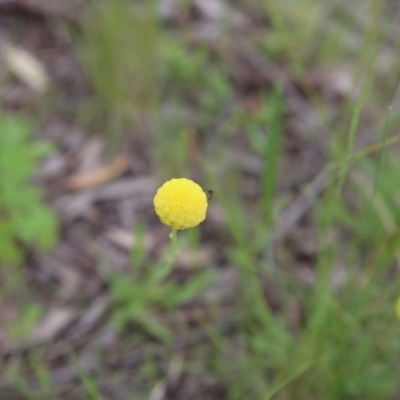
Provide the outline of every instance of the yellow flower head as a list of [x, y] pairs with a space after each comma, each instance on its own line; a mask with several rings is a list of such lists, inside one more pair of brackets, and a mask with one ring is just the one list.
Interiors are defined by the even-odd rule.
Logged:
[[395, 306], [395, 310], [397, 318], [400, 320], [400, 297], [399, 297], [396, 302]]
[[181, 230], [197, 226], [205, 219], [208, 204], [206, 195], [202, 189], [197, 183], [185, 178], [172, 179], [164, 183], [158, 190], [154, 198], [154, 203], [156, 214], [160, 217], [161, 222], [175, 230]]

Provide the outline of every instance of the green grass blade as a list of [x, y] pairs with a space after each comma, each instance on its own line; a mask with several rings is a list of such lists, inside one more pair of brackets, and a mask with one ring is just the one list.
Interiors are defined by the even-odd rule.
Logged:
[[79, 363], [79, 361], [74, 353], [71, 353], [70, 357], [71, 361], [79, 376], [83, 384], [89, 399], [94, 400], [101, 400], [103, 399], [99, 390], [96, 384], [95, 383], [88, 375], [83, 369]]

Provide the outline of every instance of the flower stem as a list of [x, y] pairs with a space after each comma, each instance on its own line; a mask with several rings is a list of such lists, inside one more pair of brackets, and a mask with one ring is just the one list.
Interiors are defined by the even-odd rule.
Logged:
[[174, 254], [177, 255], [179, 250], [178, 248], [177, 237], [177, 231], [176, 229], [172, 229], [171, 234], [170, 232], [170, 236], [169, 234], [172, 243], [173, 249]]

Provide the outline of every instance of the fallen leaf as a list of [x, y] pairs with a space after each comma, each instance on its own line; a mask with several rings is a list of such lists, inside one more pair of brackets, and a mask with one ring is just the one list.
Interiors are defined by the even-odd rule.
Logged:
[[40, 94], [44, 93], [49, 88], [49, 78], [43, 65], [38, 58], [31, 53], [24, 49], [11, 44], [4, 44], [1, 49], [5, 62], [10, 71], [33, 90]]
[[69, 190], [79, 190], [91, 188], [101, 185], [111, 180], [120, 175], [127, 170], [130, 164], [130, 157], [126, 154], [122, 154], [118, 156], [107, 165], [85, 172], [83, 172], [66, 179], [65, 184], [65, 188]]
[[50, 310], [48, 314], [45, 317], [34, 330], [31, 336], [31, 343], [34, 344], [42, 343], [52, 339], [60, 333], [64, 329], [78, 316], [78, 312], [74, 309], [70, 307], [57, 307]]

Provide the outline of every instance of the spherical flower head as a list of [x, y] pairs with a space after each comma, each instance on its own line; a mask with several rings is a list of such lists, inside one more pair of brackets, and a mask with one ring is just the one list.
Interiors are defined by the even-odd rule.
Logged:
[[395, 306], [395, 310], [397, 318], [400, 320], [400, 297], [399, 297], [396, 302]]
[[206, 194], [199, 185], [191, 180], [184, 178], [172, 179], [164, 183], [158, 190], [154, 198], [154, 204], [156, 213], [159, 217], [162, 223], [170, 227], [175, 230], [181, 230], [194, 227], [201, 223], [205, 218], [208, 204]]

